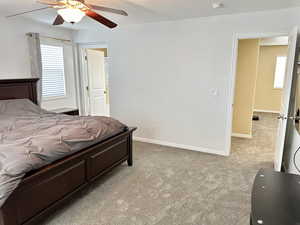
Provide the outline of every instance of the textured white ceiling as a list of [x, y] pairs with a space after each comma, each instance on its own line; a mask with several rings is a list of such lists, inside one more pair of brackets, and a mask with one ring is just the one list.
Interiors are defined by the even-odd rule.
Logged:
[[[286, 8], [300, 6], [300, 0], [223, 0], [224, 6], [226, 7], [219, 9], [213, 9], [211, 5], [214, 1], [219, 2], [219, 0], [88, 0], [87, 2], [124, 10], [128, 12], [129, 16], [125, 17], [108, 13], [101, 13], [120, 25], [134, 24], [152, 22], [156, 22], [170, 20], [177, 20], [189, 18], [213, 16], [246, 12], [269, 10]], [[36, 0], [0, 0], [0, 16], [3, 16], [37, 8], [45, 6], [34, 2]], [[38, 21], [50, 24], [52, 23], [56, 15], [55, 9], [47, 9], [40, 12], [34, 12], [26, 15], [25, 17]], [[62, 26], [74, 29], [94, 29], [100, 25], [88, 18], [86, 18], [78, 24], [74, 25], [67, 24]], [[14, 18], [9, 19], [14, 21]]]

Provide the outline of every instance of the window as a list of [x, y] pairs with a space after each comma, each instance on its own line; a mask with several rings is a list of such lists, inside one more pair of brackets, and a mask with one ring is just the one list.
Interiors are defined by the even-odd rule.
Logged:
[[276, 60], [276, 65], [274, 81], [274, 88], [281, 89], [284, 87], [284, 82], [286, 66], [287, 58], [286, 56], [278, 56]]
[[42, 98], [50, 98], [63, 97], [66, 95], [65, 80], [64, 60], [64, 56], [63, 47], [61, 46], [47, 45], [41, 44], [42, 71], [43, 72], [42, 85]]

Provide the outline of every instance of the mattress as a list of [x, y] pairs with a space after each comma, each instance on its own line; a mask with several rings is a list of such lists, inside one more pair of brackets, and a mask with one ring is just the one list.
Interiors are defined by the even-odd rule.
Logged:
[[26, 173], [50, 164], [57, 160], [77, 152], [94, 144], [124, 131], [127, 127], [117, 120], [107, 117], [93, 117], [71, 116], [49, 112], [42, 109], [27, 99], [18, 99], [14, 100], [4, 100], [0, 101], [0, 208], [5, 201], [16, 188]]

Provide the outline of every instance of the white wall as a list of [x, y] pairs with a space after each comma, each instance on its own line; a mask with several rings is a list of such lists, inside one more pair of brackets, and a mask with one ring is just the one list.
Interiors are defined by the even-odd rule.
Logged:
[[[25, 78], [31, 78], [27, 38], [25, 34], [29, 32], [34, 32], [39, 33], [43, 36], [72, 40], [72, 31], [70, 30], [53, 27], [45, 24], [41, 24], [21, 17], [8, 19], [0, 17], [0, 26], [1, 30], [0, 41], [0, 79]], [[73, 58], [72, 47], [67, 49], [69, 57], [67, 61], [68, 75], [67, 80], [69, 80], [71, 85], [68, 85], [68, 96], [67, 98], [54, 101], [50, 101], [43, 104], [46, 109], [52, 109], [66, 107], [76, 108], [77, 107], [74, 83], [74, 75]]]
[[[213, 153], [226, 154], [229, 149], [230, 131], [229, 111], [232, 100], [232, 74], [233, 47], [235, 34], [272, 33], [287, 33], [300, 21], [300, 8], [253, 13], [176, 21], [127, 26], [116, 30], [103, 33], [95, 31], [81, 31], [74, 33], [75, 41], [83, 43], [88, 42], [106, 42], [109, 46], [109, 54], [112, 63], [110, 73], [111, 115], [132, 126], [138, 126], [137, 137], [158, 140], [198, 150], [208, 151]], [[217, 90], [217, 95], [212, 94]]]
[[41, 35], [50, 36], [59, 38], [70, 39], [71, 37], [71, 31], [66, 29], [54, 28], [48, 25], [37, 23], [30, 20], [25, 19], [21, 17], [8, 19], [4, 18], [1, 15], [0, 20], [0, 26], [1, 30], [0, 41], [0, 79], [13, 78], [27, 78], [31, 77], [30, 70], [30, 64], [29, 59], [27, 39], [25, 34], [29, 32], [34, 32], [41, 33]]

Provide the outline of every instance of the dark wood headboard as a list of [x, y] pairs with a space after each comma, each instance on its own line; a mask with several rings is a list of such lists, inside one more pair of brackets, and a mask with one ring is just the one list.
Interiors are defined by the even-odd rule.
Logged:
[[22, 99], [26, 98], [37, 104], [37, 86], [36, 84], [39, 79], [37, 78], [30, 78], [26, 79], [10, 79], [0, 80], [0, 100], [15, 99]]

